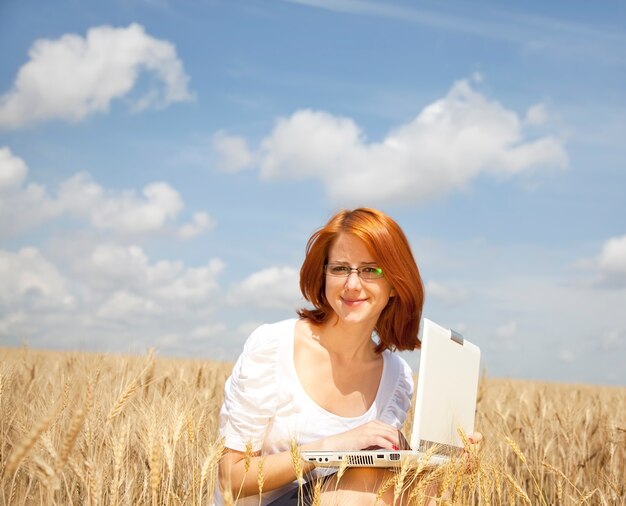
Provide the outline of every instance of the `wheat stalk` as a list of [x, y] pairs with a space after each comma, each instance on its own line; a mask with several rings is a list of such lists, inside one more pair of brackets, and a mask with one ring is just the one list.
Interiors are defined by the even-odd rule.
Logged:
[[321, 506], [321, 493], [322, 479], [316, 479], [314, 484], [313, 495], [311, 502], [311, 506]]
[[[214, 497], [219, 459], [218, 414], [222, 398], [222, 385], [229, 372], [229, 365], [198, 365], [198, 361], [184, 362], [174, 359], [161, 359], [142, 377], [145, 360], [104, 355], [74, 354], [70, 356], [30, 349], [23, 368], [21, 362], [23, 354], [2, 348], [0, 352], [0, 464], [0, 504], [105, 504], [115, 506], [152, 503], [154, 495], [151, 483], [150, 453], [155, 440], [159, 450], [159, 484], [155, 494], [158, 505], [210, 504]], [[623, 387], [603, 388], [490, 380], [486, 384], [475, 424], [491, 432], [489, 452], [469, 446], [470, 455], [479, 457], [474, 466], [465, 467], [463, 458], [458, 460], [455, 474], [425, 466], [413, 480], [413, 469], [405, 476], [400, 500], [421, 505], [429, 494], [438, 505], [528, 504], [509, 480], [513, 479], [533, 503], [565, 506], [622, 504], [626, 492], [622, 471], [626, 465], [626, 398]], [[136, 391], [111, 421], [107, 417], [136, 377], [141, 379], [141, 399]], [[267, 497], [267, 459], [257, 466], [257, 458], [251, 456], [249, 473], [263, 480], [261, 492]], [[73, 444], [70, 427], [77, 422], [78, 407], [86, 414]], [[318, 493], [311, 483], [313, 501], [325, 499], [322, 481]], [[67, 449], [62, 472], [56, 469], [65, 445]], [[82, 403], [68, 410], [75, 392]], [[112, 399], [109, 395], [111, 385], [122, 384]], [[55, 413], [48, 424], [41, 419], [48, 413]], [[401, 483], [389, 481], [385, 497], [390, 496], [389, 487]], [[505, 436], [517, 444], [517, 453]], [[144, 442], [145, 452], [137, 443]]]
[[340, 465], [336, 474], [336, 482], [338, 483], [347, 469], [348, 459], [343, 459]]
[[121, 412], [126, 403], [133, 397], [141, 385], [140, 378], [135, 378], [128, 386], [116, 401], [112, 407], [107, 417], [107, 419], [109, 422], [118, 416]]
[[251, 440], [247, 440], [245, 448], [244, 465], [245, 474], [247, 474], [248, 473], [253, 453], [252, 444]]
[[116, 401], [109, 412], [107, 419], [109, 422], [118, 416], [127, 402], [133, 397], [142, 384], [142, 377], [149, 372], [153, 364], [153, 350], [150, 350], [146, 360], [146, 364], [142, 370], [133, 380]]
[[486, 506], [491, 506], [491, 503], [488, 490], [488, 486], [490, 481], [485, 469], [481, 467], [478, 472], [478, 480], [480, 491], [480, 498], [482, 499]]
[[505, 473], [504, 475], [511, 485], [516, 495], [524, 500], [528, 504], [533, 504], [527, 494], [515, 480], [509, 473]]
[[36, 471], [42, 476], [42, 480], [46, 487], [49, 499], [48, 502], [52, 502], [54, 492], [60, 488], [60, 481], [57, 474], [53, 468], [39, 456], [35, 456], [33, 459]]
[[583, 504], [583, 503], [587, 504], [588, 503], [590, 498], [598, 492], [598, 489], [596, 488], [586, 494], [582, 495], [580, 498], [579, 504]]
[[264, 462], [264, 458], [261, 456], [258, 461], [257, 474], [257, 481], [259, 493], [259, 505], [263, 504], [262, 503], [262, 498], [264, 483], [265, 479], [263, 469]]
[[75, 443], [76, 439], [85, 419], [86, 412], [82, 408], [78, 408], [71, 420], [69, 428], [64, 439], [56, 466], [57, 471], [60, 472], [63, 468]]
[[376, 493], [375, 504], [378, 504], [379, 501], [383, 501], [382, 497], [391, 487], [394, 483], [395, 479], [395, 475], [389, 475], [381, 484], [378, 489]]
[[298, 493], [298, 504], [302, 503], [301, 502], [302, 496], [302, 492], [304, 481], [303, 474], [303, 470], [300, 452], [296, 441], [295, 437], [290, 439], [290, 453], [295, 474], [298, 485], [299, 492]]
[[15, 448], [8, 458], [6, 465], [2, 474], [3, 479], [13, 474], [25, 457], [33, 447], [43, 432], [48, 429], [49, 426], [55, 415], [51, 414], [34, 427], [31, 431], [22, 441], [20, 445]]
[[290, 439], [290, 452], [292, 460], [293, 467], [295, 472], [296, 478], [299, 484], [300, 489], [304, 483], [303, 474], [303, 470], [300, 452], [297, 445], [295, 438]]
[[394, 488], [394, 503], [398, 503], [397, 502], [403, 492], [406, 476], [409, 470], [410, 461], [407, 459], [401, 466], [399, 471], [395, 473]]
[[153, 506], [158, 505], [158, 491], [160, 483], [161, 473], [160, 449], [159, 440], [157, 433], [156, 420], [153, 420], [150, 429], [148, 462], [149, 460], [149, 482]]
[[508, 445], [512, 448], [514, 452], [523, 463], [528, 471], [534, 485], [539, 496], [543, 505], [547, 506], [547, 504], [544, 495], [538, 483], [535, 473], [531, 471], [526, 458], [515, 441], [508, 436], [504, 436]]
[[505, 439], [507, 443], [521, 461], [522, 463], [527, 464], [527, 461], [525, 456], [522, 452], [518, 445], [511, 437], [505, 435]]
[[124, 464], [124, 459], [128, 443], [130, 429], [128, 425], [123, 430], [119, 431], [118, 435], [115, 440], [113, 446], [113, 455], [114, 461], [113, 474], [113, 478], [111, 486], [112, 490], [112, 504], [117, 506], [118, 502], [122, 468]]
[[551, 471], [554, 472], [564, 479], [575, 491], [580, 498], [584, 495], [572, 481], [567, 477], [563, 471], [557, 468], [549, 463], [544, 461], [542, 465]]

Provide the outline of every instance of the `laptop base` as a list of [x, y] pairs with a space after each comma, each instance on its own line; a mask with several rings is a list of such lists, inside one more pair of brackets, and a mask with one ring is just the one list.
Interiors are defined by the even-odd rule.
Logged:
[[448, 463], [451, 459], [447, 456], [441, 455], [431, 455], [427, 461], [425, 453], [408, 450], [391, 451], [389, 450], [364, 450], [351, 452], [349, 451], [320, 451], [309, 450], [301, 452], [301, 457], [304, 461], [313, 463], [318, 467], [372, 467], [395, 468], [406, 467], [413, 468], [424, 467], [424, 468], [437, 466]]

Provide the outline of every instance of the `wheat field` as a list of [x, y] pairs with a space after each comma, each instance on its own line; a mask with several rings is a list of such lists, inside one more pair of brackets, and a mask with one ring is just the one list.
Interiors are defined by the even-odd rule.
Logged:
[[[27, 348], [0, 348], [0, 505], [211, 505], [221, 447], [216, 431], [223, 384], [233, 364], [155, 357], [150, 353], [142, 357], [101, 354], [39, 351]], [[470, 451], [469, 460], [439, 468], [435, 473], [420, 473], [419, 479], [402, 469], [386, 487], [407, 491], [404, 496], [416, 504], [422, 503], [426, 486], [436, 484], [437, 504], [626, 505], [626, 388], [555, 384], [483, 378], [480, 385], [476, 426], [485, 436], [483, 443]]]

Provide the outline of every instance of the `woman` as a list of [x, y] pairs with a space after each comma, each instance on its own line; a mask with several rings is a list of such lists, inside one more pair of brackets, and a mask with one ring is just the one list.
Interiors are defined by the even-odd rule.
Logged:
[[[407, 239], [398, 224], [382, 212], [360, 207], [352, 211], [340, 211], [309, 239], [300, 275], [300, 290], [314, 308], [299, 310], [299, 318], [259, 327], [249, 338], [225, 386], [225, 398], [220, 415], [220, 432], [224, 439], [225, 451], [220, 462], [220, 481], [223, 492], [241, 504], [298, 504], [298, 465], [306, 478], [329, 473], [297, 459], [297, 450], [352, 450], [374, 446], [390, 449], [399, 448], [399, 430], [406, 418], [413, 391], [412, 371], [406, 362], [391, 351], [419, 349], [418, 333], [424, 298], [423, 284]], [[321, 494], [322, 504], [338, 501], [342, 504], [373, 504], [378, 490], [391, 471], [369, 468], [350, 468], [337, 480], [335, 475], [326, 476]]]

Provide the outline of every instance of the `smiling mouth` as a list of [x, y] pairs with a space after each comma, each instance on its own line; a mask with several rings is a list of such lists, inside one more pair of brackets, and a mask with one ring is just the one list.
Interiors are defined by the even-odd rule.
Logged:
[[342, 298], [342, 300], [345, 304], [350, 305], [355, 305], [363, 302], [367, 299], [348, 299]]

